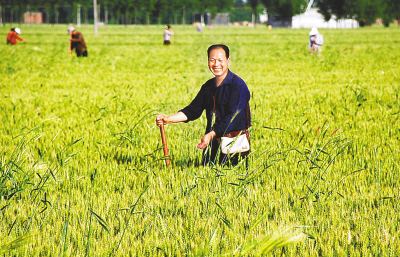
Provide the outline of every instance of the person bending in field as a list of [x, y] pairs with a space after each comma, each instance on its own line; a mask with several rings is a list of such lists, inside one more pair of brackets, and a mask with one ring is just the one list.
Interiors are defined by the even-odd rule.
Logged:
[[71, 55], [72, 53], [72, 52], [74, 49], [77, 56], [78, 57], [87, 57], [88, 55], [87, 47], [83, 36], [81, 32], [77, 31], [73, 26], [69, 26], [68, 28], [68, 32], [70, 35], [70, 46], [69, 50]]
[[323, 36], [319, 33], [317, 28], [315, 27], [313, 27], [309, 33], [309, 51], [312, 53], [319, 53], [323, 44]]
[[229, 164], [236, 165], [240, 160], [248, 155], [250, 151], [227, 155], [224, 154], [219, 150], [221, 136], [234, 137], [244, 133], [249, 141], [249, 134], [248, 130], [251, 125], [251, 119], [249, 102], [250, 98], [250, 93], [246, 84], [240, 77], [229, 70], [229, 49], [226, 45], [218, 44], [209, 46], [207, 51], [208, 57], [208, 65], [209, 69], [214, 76], [203, 84], [196, 96], [189, 105], [172, 115], [159, 114], [156, 118], [156, 124], [159, 126], [167, 124], [192, 121], [198, 119], [205, 109], [207, 122], [205, 133], [196, 147], [203, 150], [202, 164]]
[[163, 37], [164, 41], [163, 44], [166, 45], [170, 45], [171, 43], [171, 38], [174, 33], [173, 32], [170, 25], [167, 25], [165, 30], [164, 31]]
[[11, 28], [7, 35], [6, 39], [6, 43], [11, 45], [15, 45], [19, 42], [18, 41], [22, 42], [25, 41], [24, 39], [20, 37], [21, 31], [19, 28]]

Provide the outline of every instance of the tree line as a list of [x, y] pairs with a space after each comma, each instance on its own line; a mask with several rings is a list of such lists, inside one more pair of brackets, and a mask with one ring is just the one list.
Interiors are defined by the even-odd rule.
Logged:
[[[163, 23], [184, 24], [195, 22], [199, 14], [209, 13], [213, 17], [216, 13], [225, 12], [230, 13], [230, 21], [248, 20], [255, 17], [266, 8], [271, 19], [291, 21], [291, 16], [304, 12], [308, 4], [309, 0], [97, 0], [99, 17], [104, 23], [121, 24], [159, 24]], [[79, 17], [83, 23], [93, 22], [93, 0], [0, 0], [0, 22], [22, 22], [24, 13], [28, 11], [41, 12], [45, 23], [75, 23]], [[377, 18], [381, 18], [386, 26], [395, 19], [400, 20], [400, 0], [315, 0], [313, 6], [328, 20], [333, 16], [340, 18], [352, 18], [358, 20], [361, 25], [371, 25]]]

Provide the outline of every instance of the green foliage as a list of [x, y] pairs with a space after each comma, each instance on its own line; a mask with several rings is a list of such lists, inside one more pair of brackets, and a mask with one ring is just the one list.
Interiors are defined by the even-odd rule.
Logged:
[[12, 242], [4, 243], [2, 241], [2, 245], [0, 245], [0, 254], [4, 254], [17, 250], [26, 244], [29, 238], [29, 236], [21, 236], [17, 238], [11, 241]]
[[[214, 15], [219, 12], [229, 12], [235, 22], [240, 17], [248, 17], [248, 9], [243, 7], [248, 6], [254, 15], [260, 13], [258, 9], [262, 6], [266, 8], [270, 17], [276, 17], [281, 20], [290, 21], [292, 16], [304, 12], [308, 2], [307, 0], [222, 0], [216, 1], [208, 0], [104, 0], [99, 0], [100, 10], [99, 16], [101, 21], [111, 24], [183, 24], [193, 22], [193, 15], [208, 12]], [[45, 23], [75, 23], [77, 18], [78, 6], [80, 6], [82, 23], [93, 23], [93, 0], [70, 1], [67, 3], [61, 0], [45, 1], [22, 0], [17, 2], [2, 0], [0, 6], [3, 8], [1, 14], [4, 22], [22, 22], [22, 18], [25, 11], [39, 11], [43, 13]], [[386, 27], [395, 19], [400, 19], [400, 0], [317, 0], [314, 5], [328, 21], [333, 15], [337, 18], [356, 18], [362, 26], [371, 24], [381, 17]], [[249, 18], [242, 18], [242, 20], [249, 20]]]
[[[67, 55], [68, 39], [65, 26], [21, 26], [26, 42], [13, 46], [0, 44], [0, 111], [0, 254], [7, 256], [258, 256], [396, 256], [400, 251], [399, 235], [400, 141], [400, 107], [399, 66], [400, 54], [396, 47], [400, 35], [395, 28], [366, 28], [350, 30], [321, 30], [326, 40], [320, 55], [310, 55], [307, 50], [308, 30], [297, 30], [214, 26], [199, 33], [192, 26], [175, 26], [172, 44], [167, 47], [162, 45], [163, 26], [102, 26], [96, 38], [90, 25], [80, 27], [88, 44], [89, 57], [80, 59]], [[204, 131], [205, 117], [195, 122], [165, 126], [171, 158], [171, 168], [165, 168], [159, 131], [154, 122], [157, 113], [173, 113], [188, 104], [205, 81], [211, 77], [207, 67], [206, 49], [211, 43], [227, 43], [231, 49], [231, 69], [246, 81], [252, 94], [251, 103], [252, 117], [250, 167], [197, 167], [201, 154], [195, 147]], [[10, 28], [0, 26], [0, 33], [5, 34]]]
[[368, 0], [359, 0], [355, 1], [349, 0], [320, 0], [316, 2], [316, 6], [327, 21], [334, 15], [337, 19], [344, 18], [355, 18], [360, 22], [361, 26], [370, 25], [374, 23], [377, 18], [382, 18], [385, 26], [388, 26], [390, 22], [400, 17], [400, 2], [395, 0], [376, 0], [372, 1]]
[[302, 0], [260, 0], [267, 9], [270, 16], [275, 16], [285, 20], [291, 20], [292, 16], [301, 13], [305, 11], [306, 1]]
[[252, 241], [252, 242], [245, 244], [244, 248], [239, 253], [246, 256], [252, 253], [256, 256], [262, 256], [266, 254], [270, 254], [274, 249], [281, 248], [294, 243], [303, 241], [308, 237], [300, 231], [296, 230], [296, 228], [287, 228], [281, 230], [283, 231], [278, 231], [270, 235], [264, 236], [260, 239]]
[[251, 21], [252, 15], [252, 10], [251, 8], [247, 6], [245, 6], [241, 7], [235, 8], [230, 12], [230, 16], [229, 17], [231, 22], [246, 21]]

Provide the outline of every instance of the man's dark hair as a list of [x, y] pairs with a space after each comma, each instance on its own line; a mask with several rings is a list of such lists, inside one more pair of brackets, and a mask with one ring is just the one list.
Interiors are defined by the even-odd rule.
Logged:
[[208, 58], [210, 54], [210, 53], [213, 49], [217, 49], [220, 48], [224, 50], [226, 57], [227, 58], [229, 58], [229, 50], [228, 46], [227, 46], [223, 44], [216, 44], [209, 46], [209, 47], [207, 51]]

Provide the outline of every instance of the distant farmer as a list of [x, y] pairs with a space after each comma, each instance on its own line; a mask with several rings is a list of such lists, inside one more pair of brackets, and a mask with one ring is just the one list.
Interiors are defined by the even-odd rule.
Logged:
[[22, 34], [20, 28], [11, 28], [7, 35], [6, 39], [6, 43], [12, 45], [16, 45], [20, 40], [21, 42], [26, 41], [18, 35]]
[[201, 22], [196, 22], [196, 24], [195, 24], [197, 32], [203, 32], [203, 26]]
[[248, 129], [251, 124], [251, 119], [249, 103], [250, 97], [250, 93], [246, 84], [240, 77], [229, 70], [229, 49], [226, 45], [220, 44], [209, 46], [207, 51], [208, 57], [208, 67], [215, 77], [205, 82], [196, 96], [189, 105], [174, 114], [170, 115], [159, 114], [156, 118], [156, 124], [158, 125], [192, 121], [198, 119], [205, 109], [207, 122], [205, 133], [196, 147], [203, 150], [202, 164], [205, 165], [211, 163], [230, 164], [234, 165], [238, 164], [239, 160], [247, 156], [250, 150], [250, 146], [248, 141], [248, 149], [244, 152], [237, 152], [224, 154], [221, 149], [220, 145], [222, 136], [229, 139], [244, 135], [245, 140], [250, 140]]
[[309, 49], [311, 53], [317, 53], [321, 51], [321, 48], [324, 42], [323, 37], [318, 31], [319, 30], [315, 27], [313, 27], [309, 33]]
[[88, 55], [87, 47], [83, 36], [81, 32], [77, 31], [73, 26], [69, 26], [68, 28], [68, 32], [70, 35], [70, 46], [69, 50], [71, 55], [72, 53], [72, 51], [75, 50], [77, 56], [80, 57], [87, 57]]
[[163, 36], [164, 42], [163, 40], [164, 45], [170, 45], [171, 43], [171, 38], [174, 33], [173, 32], [170, 25], [169, 24], [166, 26], [166, 30], [165, 28]]

